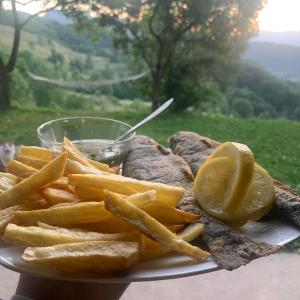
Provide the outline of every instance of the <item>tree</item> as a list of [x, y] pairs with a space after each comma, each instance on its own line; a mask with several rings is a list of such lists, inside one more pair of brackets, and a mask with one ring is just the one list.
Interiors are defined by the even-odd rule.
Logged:
[[[14, 33], [12, 46], [6, 63], [0, 53], [0, 109], [6, 109], [10, 107], [11, 102], [10, 83], [11, 75], [14, 70], [16, 66], [18, 56], [22, 30], [33, 18], [43, 13], [56, 9], [63, 9], [73, 2], [59, 0], [55, 1], [35, 0], [27, 1], [5, 0], [0, 0], [0, 17], [4, 9], [4, 5], [10, 5], [11, 7], [12, 24], [14, 29]], [[21, 18], [20, 17], [17, 10], [17, 5], [26, 5], [33, 2], [39, 2], [42, 8], [34, 14], [29, 16], [25, 19]]]
[[[266, 0], [255, 0], [251, 1], [245, 0], [132, 0], [125, 1], [115, 0], [92, 1], [93, 20], [98, 24], [109, 26], [117, 33], [115, 37], [115, 44], [136, 57], [141, 58], [151, 71], [152, 83], [152, 110], [156, 109], [159, 105], [161, 90], [161, 85], [166, 76], [166, 72], [172, 64], [175, 54], [184, 43], [187, 34], [192, 41], [194, 36], [198, 41], [200, 36], [201, 44], [190, 43], [191, 47], [200, 47], [205, 50], [206, 44], [218, 42], [222, 43], [226, 40], [246, 40], [251, 34], [257, 30], [257, 13], [263, 6]], [[83, 24], [84, 14], [80, 12], [74, 13], [80, 24]], [[183, 55], [177, 59], [184, 59]]]

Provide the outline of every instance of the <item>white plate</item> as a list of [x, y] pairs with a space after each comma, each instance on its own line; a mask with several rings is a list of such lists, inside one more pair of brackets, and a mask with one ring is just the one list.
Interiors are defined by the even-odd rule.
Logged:
[[[128, 282], [147, 281], [160, 280], [183, 277], [201, 274], [217, 270], [219, 268], [213, 260], [203, 263], [194, 263], [190, 258], [176, 254], [171, 254], [162, 258], [154, 259], [138, 264], [127, 274], [119, 277], [107, 278], [67, 278], [54, 273], [50, 274], [45, 267], [37, 266], [23, 262], [21, 258], [24, 248], [12, 246], [0, 242], [0, 264], [9, 269], [21, 273], [28, 273], [35, 276], [50, 278], [60, 280], [64, 280], [101, 283], [102, 282]], [[274, 245], [285, 245], [300, 236], [300, 229], [278, 221], [270, 222], [252, 222], [243, 227], [241, 230], [253, 239], [258, 239]]]

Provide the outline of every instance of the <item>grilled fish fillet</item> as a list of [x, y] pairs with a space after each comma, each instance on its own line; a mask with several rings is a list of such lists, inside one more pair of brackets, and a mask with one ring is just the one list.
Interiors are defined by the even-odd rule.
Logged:
[[[191, 132], [187, 132], [181, 131], [170, 137], [170, 143], [172, 151], [184, 159], [191, 168], [193, 174], [196, 175], [199, 168], [205, 161], [208, 156], [213, 152], [214, 148], [218, 146], [219, 142], [210, 139]], [[289, 222], [300, 227], [300, 196], [288, 186], [285, 185], [274, 179], [275, 191], [275, 201], [273, 207], [267, 217], [275, 217]]]
[[171, 153], [153, 140], [145, 136], [137, 136], [133, 142], [132, 146], [127, 159], [123, 166], [123, 175], [137, 179], [163, 183], [175, 186], [182, 186], [186, 190], [183, 198], [179, 205], [181, 209], [201, 216], [201, 222], [205, 224], [204, 230], [201, 241], [195, 241], [204, 243], [210, 251], [213, 258], [220, 267], [228, 270], [232, 270], [248, 263], [254, 259], [274, 253], [279, 249], [279, 247], [270, 245], [263, 242], [251, 241], [246, 235], [232, 229], [221, 222], [209, 216], [200, 209], [194, 197], [192, 186], [193, 180], [193, 176], [191, 170], [186, 162], [180, 157]]

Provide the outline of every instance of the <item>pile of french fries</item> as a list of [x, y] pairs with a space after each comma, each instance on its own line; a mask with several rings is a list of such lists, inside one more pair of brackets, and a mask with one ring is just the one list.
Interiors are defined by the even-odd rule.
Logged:
[[6, 173], [0, 173], [0, 232], [5, 242], [26, 248], [22, 257], [26, 263], [46, 265], [47, 269], [71, 274], [110, 275], [127, 270], [139, 261], [167, 254], [174, 250], [200, 262], [208, 260], [209, 253], [188, 243], [197, 237], [203, 231], [203, 224], [198, 223], [199, 216], [176, 209], [177, 205], [184, 193], [184, 188], [144, 181], [140, 181], [119, 175], [119, 170], [87, 158], [65, 137], [62, 153], [55, 153], [48, 149], [21, 145], [17, 158], [9, 162]]

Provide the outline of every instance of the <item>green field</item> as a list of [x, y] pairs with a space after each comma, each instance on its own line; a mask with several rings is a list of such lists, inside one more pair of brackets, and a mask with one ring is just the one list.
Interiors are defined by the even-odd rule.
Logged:
[[[300, 144], [298, 140], [300, 136], [300, 123], [291, 121], [281, 120], [241, 119], [234, 119], [217, 116], [216, 117], [184, 113], [180, 114], [167, 114], [159, 117], [138, 131], [138, 133], [148, 135], [152, 137], [167, 146], [167, 138], [174, 133], [181, 130], [193, 131], [206, 136], [222, 141], [230, 140], [245, 143], [251, 148], [255, 155], [257, 161], [267, 169], [273, 177], [291, 185], [299, 189], [300, 185]], [[70, 111], [66, 112], [54, 110], [24, 110], [16, 109], [5, 112], [0, 112], [0, 119], [1, 123], [0, 132], [0, 140], [8, 140], [13, 141], [18, 144], [38, 144], [38, 140], [36, 136], [36, 130], [37, 126], [45, 121], [66, 116], [88, 115], [93, 116], [102, 116], [119, 119], [132, 124], [143, 118], [147, 112], [139, 112], [133, 111], [101, 113], [93, 111], [87, 111], [83, 113], [76, 111]]]

